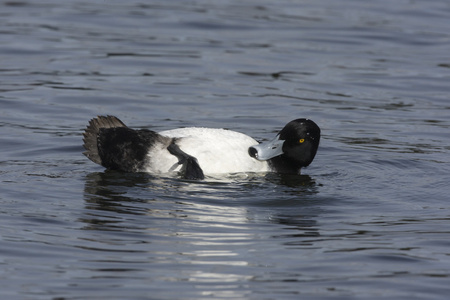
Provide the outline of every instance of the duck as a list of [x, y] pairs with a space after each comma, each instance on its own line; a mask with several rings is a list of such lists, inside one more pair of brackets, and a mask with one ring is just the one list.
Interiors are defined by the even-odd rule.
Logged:
[[310, 119], [300, 118], [289, 122], [272, 139], [260, 143], [253, 138], [242, 133], [226, 129], [195, 127], [181, 128], [157, 132], [147, 129], [133, 129], [127, 126], [118, 118], [114, 116], [109, 115], [92, 118], [83, 133], [83, 145], [86, 151], [82, 153], [92, 161], [108, 169], [126, 172], [146, 172], [152, 174], [179, 174], [182, 178], [192, 180], [204, 180], [206, 175], [248, 172], [256, 173], [265, 172], [274, 172], [286, 174], [300, 174], [301, 168], [306, 167], [312, 163], [318, 149], [321, 131], [318, 125]]

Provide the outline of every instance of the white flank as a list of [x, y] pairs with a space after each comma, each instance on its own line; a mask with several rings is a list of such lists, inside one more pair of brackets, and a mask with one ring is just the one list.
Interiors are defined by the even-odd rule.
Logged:
[[[205, 174], [235, 173], [238, 172], [265, 172], [269, 171], [269, 167], [266, 161], [259, 161], [249, 156], [248, 151], [248, 147], [259, 144], [256, 140], [244, 134], [232, 131], [221, 129], [199, 128], [181, 128], [159, 132], [160, 135], [175, 138], [180, 138], [177, 142], [181, 150], [197, 159], [201, 168]], [[163, 149], [163, 145], [159, 145], [150, 150], [149, 154], [150, 160], [148, 171], [152, 173], [165, 173], [181, 169], [177, 164], [178, 160], [165, 149]]]

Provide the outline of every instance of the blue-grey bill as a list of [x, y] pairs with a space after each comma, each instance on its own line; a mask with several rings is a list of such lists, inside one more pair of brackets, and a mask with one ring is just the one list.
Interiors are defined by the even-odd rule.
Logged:
[[[256, 158], [257, 160], [264, 161], [280, 155], [283, 154], [283, 149], [282, 151], [284, 140], [279, 140], [279, 136], [276, 136], [275, 139], [250, 147], [249, 153], [250, 152], [252, 157]], [[254, 150], [251, 149], [253, 148]]]

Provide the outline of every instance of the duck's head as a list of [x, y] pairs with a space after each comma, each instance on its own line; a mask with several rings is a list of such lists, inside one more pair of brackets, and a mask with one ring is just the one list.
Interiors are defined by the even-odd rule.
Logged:
[[276, 136], [273, 140], [250, 147], [248, 151], [250, 156], [261, 161], [267, 160], [271, 166], [276, 172], [283, 173], [299, 173], [300, 169], [309, 165], [313, 160], [316, 154], [318, 148], [320, 137], [320, 128], [312, 121], [308, 119], [297, 119], [288, 123]]

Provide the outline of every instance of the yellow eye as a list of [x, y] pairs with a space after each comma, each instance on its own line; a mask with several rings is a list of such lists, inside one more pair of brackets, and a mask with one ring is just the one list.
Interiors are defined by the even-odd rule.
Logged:
[[302, 138], [303, 139], [299, 139], [299, 143], [303, 143], [305, 140]]

